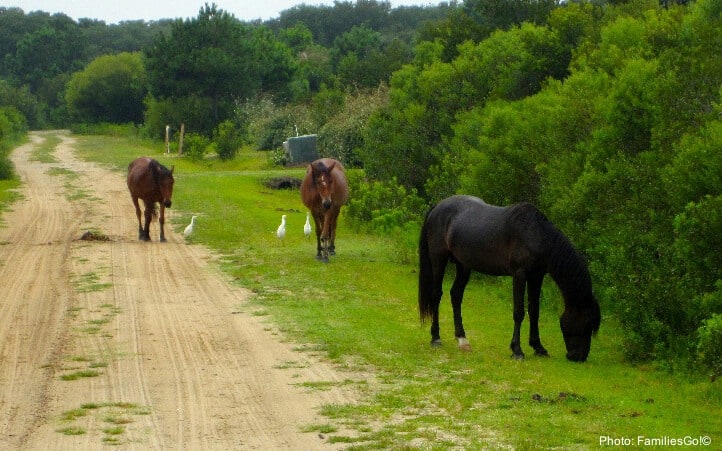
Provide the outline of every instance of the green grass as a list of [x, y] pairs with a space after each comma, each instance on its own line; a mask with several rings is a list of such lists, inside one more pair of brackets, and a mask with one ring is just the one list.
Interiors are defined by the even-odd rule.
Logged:
[[[58, 419], [63, 424], [73, 423], [81, 419], [90, 415], [94, 418], [110, 425], [102, 426], [95, 429], [91, 429], [91, 432], [101, 432], [106, 435], [100, 441], [106, 444], [118, 444], [130, 440], [119, 437], [127, 433], [134, 422], [133, 416], [138, 415], [147, 415], [151, 412], [149, 407], [126, 402], [104, 402], [102, 403], [88, 403], [82, 404], [80, 408], [63, 412]], [[65, 435], [79, 435], [88, 433], [87, 429], [75, 424], [71, 424], [56, 430], [56, 431]]]
[[31, 160], [43, 163], [54, 163], [58, 162], [57, 158], [54, 156], [53, 152], [56, 146], [61, 143], [62, 140], [57, 136], [53, 135], [46, 135], [44, 140], [32, 151]]
[[[236, 309], [263, 316], [304, 348], [323, 353], [343, 367], [375, 373], [376, 380], [354, 385], [367, 395], [359, 405], [327, 405], [322, 410], [329, 423], [308, 430], [323, 430], [329, 440], [357, 449], [441, 449], [457, 446], [474, 449], [501, 446], [521, 449], [598, 447], [600, 437], [659, 437], [710, 436], [715, 444], [722, 443], [722, 385], [687, 374], [667, 374], [649, 366], [632, 366], [623, 361], [621, 333], [613, 318], [605, 318], [586, 364], [568, 363], [558, 323], [561, 300], [553, 283], [544, 284], [540, 330], [551, 358], [530, 357], [521, 362], [511, 359], [508, 347], [512, 332], [510, 280], [475, 275], [465, 294], [464, 312], [465, 328], [474, 351], [463, 353], [455, 347], [448, 294], [453, 272], [447, 278], [441, 312], [442, 348], [431, 349], [428, 325], [420, 326], [416, 307], [417, 271], [415, 262], [403, 263], [414, 250], [397, 243], [414, 241], [414, 237], [374, 236], [354, 232], [341, 216], [337, 241], [338, 255], [327, 265], [315, 261], [315, 242], [307, 242], [301, 234], [306, 212], [296, 191], [270, 191], [261, 182], [276, 175], [302, 176], [303, 169], [269, 169], [265, 154], [246, 149], [234, 162], [205, 161], [194, 162], [161, 154], [162, 145], [118, 138], [78, 137], [82, 156], [124, 171], [131, 159], [143, 154], [155, 157], [168, 166], [175, 165], [176, 181], [173, 203], [173, 227], [180, 232], [194, 214], [199, 216], [194, 241], [220, 252], [222, 268], [239, 284], [255, 292], [249, 305], [239, 305]], [[287, 238], [280, 244], [274, 234], [282, 214], [288, 215]], [[289, 362], [276, 368], [280, 371], [294, 371]], [[322, 383], [304, 387], [315, 390], [329, 388]], [[525, 321], [523, 341], [529, 329]]]
[[65, 374], [60, 376], [60, 379], [64, 381], [72, 381], [84, 378], [95, 377], [99, 376], [101, 374], [97, 371], [91, 370], [79, 370], [81, 371], [76, 371], [72, 373]]

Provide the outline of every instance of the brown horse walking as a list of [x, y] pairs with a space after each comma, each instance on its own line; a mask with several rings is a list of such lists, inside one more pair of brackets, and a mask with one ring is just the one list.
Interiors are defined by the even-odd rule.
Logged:
[[343, 166], [339, 161], [328, 158], [322, 158], [311, 163], [303, 180], [300, 189], [302, 201], [306, 207], [310, 210], [315, 222], [317, 241], [317, 259], [327, 263], [329, 255], [335, 255], [335, 242], [337, 219], [341, 209], [348, 199], [348, 185]]
[[[148, 157], [139, 157], [128, 165], [127, 183], [136, 212], [139, 228], [139, 240], [150, 241], [149, 225], [155, 212], [155, 204], [160, 203], [159, 223], [160, 227], [160, 241], [165, 241], [164, 230], [164, 214], [165, 208], [170, 208], [174, 182], [173, 174], [174, 168], [168, 169], [157, 161]], [[145, 227], [141, 222], [141, 212], [138, 200], [139, 198], [143, 200], [145, 208]]]

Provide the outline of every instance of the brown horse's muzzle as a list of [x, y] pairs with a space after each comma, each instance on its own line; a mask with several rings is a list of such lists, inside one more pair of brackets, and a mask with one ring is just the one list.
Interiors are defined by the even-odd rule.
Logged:
[[165, 200], [163, 203], [164, 207], [166, 208], [170, 208], [172, 203], [171, 200]]
[[329, 199], [324, 199], [322, 202], [323, 207], [327, 210], [331, 208], [332, 204], [331, 200]]

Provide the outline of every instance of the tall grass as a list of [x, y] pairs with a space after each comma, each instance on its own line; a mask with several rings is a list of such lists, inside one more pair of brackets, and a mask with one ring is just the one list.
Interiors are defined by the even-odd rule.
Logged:
[[[162, 148], [116, 138], [79, 137], [80, 153], [86, 158], [110, 164], [122, 171], [133, 157], [146, 153], [177, 169], [171, 221], [179, 232], [194, 214], [198, 216], [194, 240], [219, 252], [222, 268], [240, 284], [255, 292], [249, 305], [239, 306], [265, 315], [290, 338], [319, 351], [342, 366], [375, 374], [373, 379], [356, 383], [368, 396], [358, 405], [326, 405], [323, 412], [335, 426], [318, 426], [331, 440], [359, 449], [425, 449], [511, 447], [519, 449], [598, 447], [603, 437], [628, 438], [637, 443], [637, 437], [710, 437], [714, 446], [722, 444], [722, 385], [680, 374], [667, 374], [646, 366], [624, 364], [620, 333], [613, 318], [607, 318], [593, 343], [589, 361], [583, 364], [568, 363], [558, 323], [562, 301], [552, 282], [544, 285], [540, 326], [542, 338], [551, 358], [530, 357], [521, 362], [511, 359], [508, 347], [512, 332], [510, 280], [475, 275], [467, 288], [464, 306], [465, 327], [474, 351], [467, 353], [457, 350], [453, 338], [452, 314], [446, 294], [441, 310], [442, 349], [431, 349], [428, 325], [420, 326], [416, 307], [417, 271], [414, 262], [406, 263], [398, 246], [398, 236], [374, 236], [353, 232], [341, 215], [337, 241], [337, 254], [328, 265], [315, 261], [315, 240], [305, 241], [302, 230], [306, 214], [297, 191], [271, 190], [262, 181], [280, 174], [301, 177], [303, 169], [269, 169], [265, 155], [248, 149], [231, 162], [209, 161], [193, 162], [160, 154]], [[283, 213], [288, 216], [287, 238], [281, 243], [273, 233]], [[450, 270], [444, 289], [447, 294], [454, 273]]]

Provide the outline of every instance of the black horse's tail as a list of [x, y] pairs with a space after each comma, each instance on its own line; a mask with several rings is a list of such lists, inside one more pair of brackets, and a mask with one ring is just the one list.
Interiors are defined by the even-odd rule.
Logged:
[[428, 216], [433, 209], [433, 205], [426, 214], [420, 233], [418, 253], [419, 253], [419, 275], [418, 294], [419, 314], [422, 325], [427, 318], [431, 317], [434, 309], [432, 305], [433, 279], [433, 273], [432, 264], [429, 251], [428, 227]]

